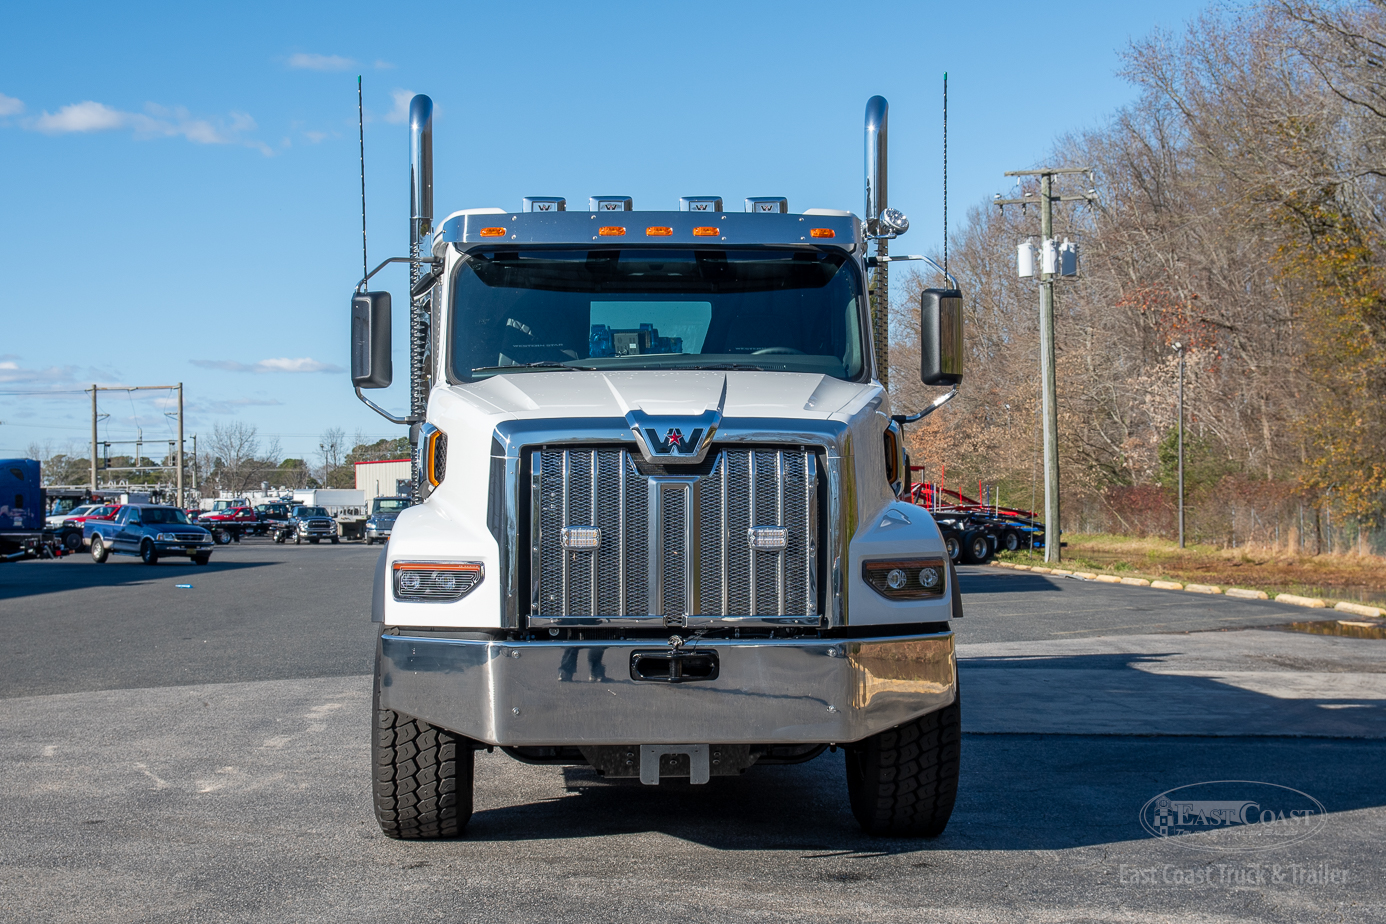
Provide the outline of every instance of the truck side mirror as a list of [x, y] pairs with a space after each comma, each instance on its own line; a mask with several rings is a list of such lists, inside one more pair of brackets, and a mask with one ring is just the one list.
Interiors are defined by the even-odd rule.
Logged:
[[391, 295], [387, 292], [366, 292], [353, 296], [351, 306], [351, 373], [353, 385], [359, 388], [387, 388], [392, 382], [391, 336]]
[[927, 385], [956, 385], [962, 382], [964, 350], [962, 293], [956, 289], [925, 289], [921, 295], [921, 381]]

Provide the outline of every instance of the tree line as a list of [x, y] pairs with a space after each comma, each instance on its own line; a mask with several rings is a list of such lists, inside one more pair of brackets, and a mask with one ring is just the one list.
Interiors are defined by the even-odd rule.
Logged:
[[[211, 433], [199, 440], [196, 456], [190, 450], [185, 458], [186, 484], [206, 497], [257, 490], [267, 482], [271, 489], [355, 488], [355, 462], [408, 458], [411, 452], [407, 437], [371, 440], [359, 430], [350, 441], [342, 428], [329, 428], [321, 435], [316, 459], [285, 457], [276, 437], [263, 441], [256, 426], [240, 421], [214, 423]], [[44, 485], [84, 485], [90, 482], [90, 457], [75, 444], [55, 453], [50, 445], [30, 444], [26, 455], [41, 462]], [[98, 483], [124, 482], [146, 485], [174, 484], [174, 472], [159, 468], [166, 460], [143, 455], [138, 463], [149, 471], [105, 474], [98, 468]], [[113, 456], [98, 463], [128, 468], [136, 464], [132, 456]]]
[[[1139, 90], [1139, 98], [1096, 129], [1057, 139], [1047, 165], [1091, 167], [1096, 204], [1055, 204], [1055, 236], [1080, 242], [1081, 275], [1056, 287], [1056, 334], [1064, 529], [1173, 534], [1178, 343], [1185, 348], [1186, 477], [1189, 526], [1197, 538], [1223, 543], [1274, 542], [1323, 552], [1381, 528], [1386, 510], [1386, 35], [1386, 4], [1274, 1], [1246, 8], [1210, 10], [1177, 33], [1156, 32], [1126, 49], [1121, 75]], [[1003, 504], [1042, 505], [1039, 453], [1038, 299], [1035, 280], [1017, 278], [1016, 244], [1039, 235], [1038, 190], [1026, 184], [1015, 197], [1035, 195], [1036, 208], [976, 204], [950, 239], [950, 267], [962, 284], [967, 315], [967, 379], [959, 398], [908, 434], [913, 457], [932, 482], [949, 472], [953, 487], [999, 486]], [[917, 271], [900, 286], [892, 315], [892, 381], [897, 403], [915, 407], [929, 397], [918, 383], [918, 291], [941, 280]], [[1090, 181], [1082, 176], [1055, 182], [1059, 192], [1077, 192]]]

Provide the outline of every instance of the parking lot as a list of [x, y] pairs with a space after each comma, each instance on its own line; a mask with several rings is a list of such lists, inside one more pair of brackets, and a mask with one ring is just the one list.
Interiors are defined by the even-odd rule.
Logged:
[[[297, 547], [250, 540], [217, 549], [209, 566], [119, 558], [98, 567], [86, 555], [0, 566], [0, 622], [8, 652], [0, 679], [0, 787], [8, 806], [0, 825], [0, 918], [35, 921], [1140, 921], [1386, 920], [1382, 837], [1386, 830], [1386, 642], [1282, 631], [1306, 612], [1275, 603], [1203, 597], [984, 568], [963, 569], [966, 618], [957, 624], [965, 734], [961, 794], [949, 829], [933, 842], [865, 838], [848, 811], [840, 752], [799, 766], [763, 767], [702, 786], [603, 781], [588, 769], [526, 766], [500, 754], [478, 756], [476, 814], [460, 841], [401, 844], [380, 835], [370, 811], [368, 758], [371, 572], [379, 550], [356, 543]], [[1144, 803], [1171, 788], [1211, 780], [1261, 781], [1304, 791], [1328, 810], [1321, 831], [1290, 846], [1256, 852], [1206, 850], [1214, 843], [1151, 837], [1137, 820]]]

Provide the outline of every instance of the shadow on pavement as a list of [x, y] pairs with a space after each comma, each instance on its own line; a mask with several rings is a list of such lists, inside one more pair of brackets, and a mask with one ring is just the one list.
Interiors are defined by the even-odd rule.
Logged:
[[959, 586], [963, 593], [984, 593], [988, 594], [1032, 592], [1062, 592], [1064, 588], [1056, 584], [1054, 580], [1038, 575], [1016, 574], [995, 575], [959, 572]]
[[848, 808], [841, 751], [798, 766], [753, 768], [739, 778], [714, 778], [706, 787], [666, 781], [656, 788], [633, 782], [604, 781], [588, 768], [563, 768], [567, 797], [476, 812], [465, 834], [466, 841], [543, 841], [656, 832], [721, 850], [801, 850], [803, 861], [845, 856], [860, 858], [938, 849], [993, 850], [1050, 850], [1148, 839], [1137, 818], [1143, 804], [1165, 790], [1196, 782], [1225, 779], [1260, 780], [1309, 791], [1332, 813], [1386, 805], [1386, 792], [1363, 770], [1386, 762], [1386, 742], [1233, 738], [1125, 738], [1097, 736], [964, 735], [960, 797], [948, 829], [934, 841], [868, 837], [860, 832]]
[[[1025, 657], [960, 657], [960, 683], [966, 692], [964, 728], [970, 732], [1123, 735], [1184, 735], [1355, 738], [1386, 738], [1386, 702], [1373, 680], [1381, 675], [1287, 670], [1194, 669], [1175, 652], [1142, 654], [1112, 653]], [[1143, 664], [1160, 665], [1159, 671], [1138, 668]]]
[[84, 552], [70, 559], [25, 561], [0, 565], [0, 601], [68, 591], [129, 585], [152, 580], [162, 580], [186, 574], [190, 580], [209, 574], [231, 572], [270, 566], [273, 562], [218, 561], [215, 551], [208, 565], [199, 566], [184, 557], [163, 559], [153, 566], [144, 565], [136, 556], [113, 555], [105, 564], [97, 565]]

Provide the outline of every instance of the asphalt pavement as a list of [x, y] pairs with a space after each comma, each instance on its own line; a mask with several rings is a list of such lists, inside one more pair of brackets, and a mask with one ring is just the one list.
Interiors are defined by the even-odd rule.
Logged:
[[[1386, 920], [1383, 880], [1386, 642], [1303, 635], [1273, 628], [1307, 616], [1291, 607], [984, 569], [962, 569], [966, 617], [957, 623], [965, 731], [961, 795], [949, 829], [934, 842], [864, 838], [848, 812], [840, 752], [799, 766], [759, 768], [703, 786], [602, 781], [586, 768], [533, 767], [493, 753], [477, 760], [477, 811], [462, 840], [438, 843], [395, 843], [378, 834], [369, 807], [369, 584], [377, 550], [357, 545], [288, 547], [255, 540], [218, 549], [210, 566], [75, 559], [0, 565], [0, 627], [7, 640], [0, 699], [0, 921], [1224, 921]], [[1171, 788], [1211, 780], [1261, 781], [1303, 791], [1326, 807], [1321, 830], [1288, 846], [1255, 852], [1221, 850], [1213, 837], [1154, 838], [1138, 823], [1142, 805]]]

